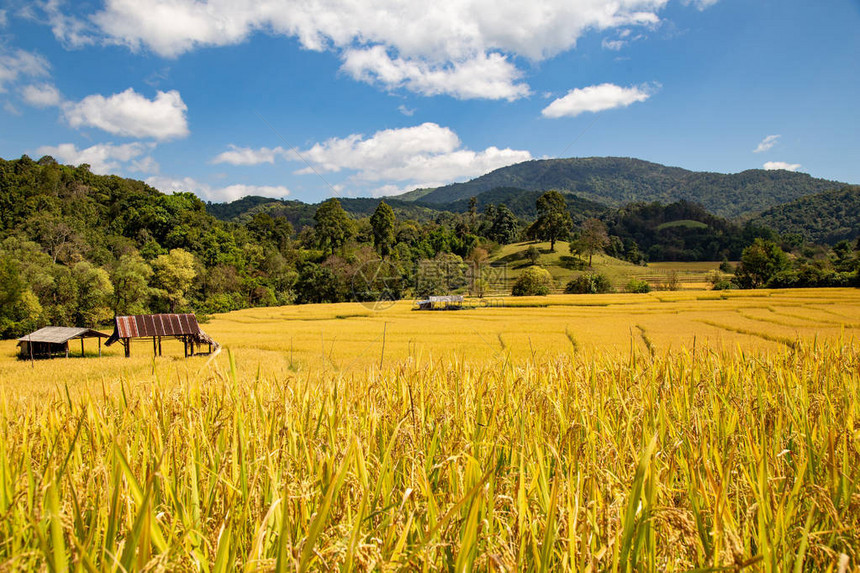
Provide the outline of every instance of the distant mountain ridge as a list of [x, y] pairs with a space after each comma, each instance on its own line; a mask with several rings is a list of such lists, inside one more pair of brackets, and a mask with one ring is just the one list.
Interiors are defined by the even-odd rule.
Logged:
[[765, 210], [810, 195], [844, 187], [845, 183], [814, 178], [807, 174], [778, 170], [749, 170], [734, 174], [691, 171], [632, 158], [610, 157], [533, 160], [501, 168], [467, 182], [451, 184], [430, 190], [420, 189], [395, 197], [397, 200], [418, 202], [427, 205], [448, 205], [497, 188], [512, 187], [529, 191], [564, 190], [589, 200], [613, 207], [633, 202], [654, 202], [668, 203], [684, 200], [701, 204], [711, 213], [728, 218], [748, 217]]

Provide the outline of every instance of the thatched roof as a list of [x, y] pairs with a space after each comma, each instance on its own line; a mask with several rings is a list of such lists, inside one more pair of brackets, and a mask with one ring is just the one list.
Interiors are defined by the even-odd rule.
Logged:
[[49, 326], [40, 329], [32, 333], [19, 338], [19, 344], [23, 342], [31, 342], [61, 344], [65, 343], [73, 339], [97, 337], [101, 337], [108, 338], [107, 334], [87, 328]]

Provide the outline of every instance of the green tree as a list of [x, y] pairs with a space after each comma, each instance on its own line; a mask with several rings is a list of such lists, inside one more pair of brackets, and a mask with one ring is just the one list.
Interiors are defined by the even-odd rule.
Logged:
[[0, 336], [5, 337], [19, 336], [38, 327], [43, 319], [43, 310], [37, 297], [26, 287], [17, 262], [6, 256], [0, 256]]
[[570, 294], [600, 294], [612, 292], [612, 285], [610, 280], [605, 275], [597, 273], [598, 274], [583, 274], [575, 278], [568, 282], [565, 288], [565, 293]]
[[560, 239], [568, 237], [573, 223], [564, 197], [560, 192], [552, 190], [542, 194], [536, 201], [536, 206], [538, 215], [535, 228], [536, 235], [542, 240], [548, 240], [551, 244], [551, 251], [555, 251], [555, 242]]
[[111, 308], [114, 291], [114, 286], [107, 271], [86, 261], [81, 261], [72, 268], [72, 275], [78, 287], [78, 299], [74, 311], [74, 321], [76, 325], [91, 327], [107, 322], [112, 316]]
[[169, 311], [174, 312], [188, 305], [187, 294], [196, 275], [194, 255], [182, 249], [173, 249], [166, 255], [160, 255], [152, 262], [153, 280], [157, 297], [162, 300]]
[[383, 201], [381, 201], [370, 219], [372, 230], [374, 247], [383, 259], [389, 256], [395, 240], [394, 230], [395, 228], [395, 214], [391, 207]]
[[512, 296], [543, 296], [548, 295], [553, 284], [553, 279], [549, 272], [544, 268], [534, 266], [525, 270], [515, 282], [512, 289]]
[[581, 233], [579, 235], [579, 239], [582, 248], [589, 258], [588, 264], [591, 268], [593, 254], [601, 250], [609, 244], [609, 240], [605, 224], [599, 220], [594, 218], [590, 218], [583, 222]]
[[532, 245], [526, 250], [525, 256], [529, 261], [531, 265], [536, 265], [540, 257], [540, 250], [536, 246]]
[[332, 198], [320, 204], [314, 215], [315, 233], [320, 247], [329, 250], [332, 255], [335, 249], [342, 246], [356, 234], [355, 223], [343, 208], [337, 198]]
[[111, 275], [114, 288], [112, 303], [112, 309], [115, 315], [122, 315], [141, 314], [145, 312], [146, 308], [145, 304], [150, 292], [149, 282], [153, 275], [153, 270], [138, 253], [121, 256]]
[[759, 288], [767, 285], [770, 280], [778, 273], [788, 268], [789, 264], [788, 256], [784, 252], [775, 242], [757, 237], [752, 244], [743, 250], [740, 263], [736, 270], [733, 280], [740, 288]]
[[493, 209], [493, 217], [491, 225], [487, 235], [490, 239], [500, 244], [508, 244], [516, 241], [519, 233], [519, 224], [517, 218], [509, 208], [504, 205], [500, 205], [497, 209]]

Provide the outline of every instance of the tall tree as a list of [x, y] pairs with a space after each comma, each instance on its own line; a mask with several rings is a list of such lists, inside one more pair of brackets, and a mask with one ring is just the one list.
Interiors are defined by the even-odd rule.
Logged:
[[589, 255], [589, 267], [591, 267], [593, 254], [603, 249], [609, 242], [606, 226], [602, 221], [594, 218], [588, 218], [583, 224], [579, 238], [583, 251]]
[[174, 312], [178, 309], [184, 307], [188, 304], [186, 296], [196, 275], [193, 255], [185, 250], [179, 248], [171, 250], [168, 255], [160, 255], [151, 263], [154, 274], [153, 280], [156, 286], [156, 294], [163, 299], [170, 312]]
[[343, 245], [354, 236], [356, 231], [354, 222], [343, 208], [337, 198], [332, 198], [320, 204], [314, 215], [315, 227], [315, 232], [321, 248], [330, 250], [333, 255], [335, 249]]
[[148, 284], [153, 274], [152, 268], [137, 254], [130, 254], [121, 256], [111, 275], [114, 286], [114, 292], [112, 304], [114, 315], [136, 314], [145, 312], [145, 302], [149, 294], [149, 288]]
[[506, 205], [502, 204], [498, 209], [494, 209], [495, 214], [488, 232], [488, 238], [501, 244], [508, 244], [516, 241], [519, 233], [519, 224], [517, 218], [513, 213]]
[[72, 275], [78, 286], [78, 299], [74, 311], [74, 323], [83, 326], [94, 327], [109, 320], [111, 316], [111, 303], [114, 292], [114, 287], [107, 271], [86, 261], [80, 261], [72, 269]]
[[536, 204], [538, 215], [535, 228], [537, 236], [543, 240], [549, 240], [551, 244], [551, 251], [555, 251], [555, 242], [560, 239], [568, 237], [573, 223], [567, 208], [566, 200], [560, 192], [553, 190], [544, 193], [537, 199]]
[[395, 228], [395, 215], [391, 207], [383, 201], [381, 201], [370, 219], [372, 230], [374, 247], [383, 259], [389, 256], [395, 240], [394, 230]]
[[757, 288], [765, 286], [775, 275], [789, 266], [789, 259], [785, 252], [774, 242], [760, 238], [756, 238], [753, 244], [744, 249], [741, 258], [741, 262], [736, 271], [733, 281], [742, 288]]

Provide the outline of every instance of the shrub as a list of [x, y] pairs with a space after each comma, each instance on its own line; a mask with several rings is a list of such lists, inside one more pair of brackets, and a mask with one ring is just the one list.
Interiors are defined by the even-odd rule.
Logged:
[[661, 290], [675, 291], [680, 289], [680, 280], [678, 272], [675, 270], [670, 270], [665, 274], [665, 279], [660, 286]]
[[730, 281], [725, 279], [722, 279], [712, 284], [712, 290], [729, 290], [737, 288], [735, 284]]
[[552, 277], [548, 271], [541, 267], [530, 267], [523, 272], [514, 284], [512, 291], [512, 296], [544, 296], [548, 294], [553, 283]]
[[611, 292], [613, 291], [610, 280], [603, 274], [596, 273], [594, 274], [584, 274], [571, 280], [566, 286], [565, 293], [570, 294], [599, 294]]
[[525, 255], [529, 262], [533, 265], [537, 264], [540, 257], [540, 251], [536, 246], [532, 245], [526, 251]]
[[650, 285], [646, 281], [634, 278], [629, 281], [626, 287], [627, 292], [634, 293], [649, 293], [651, 289]]

